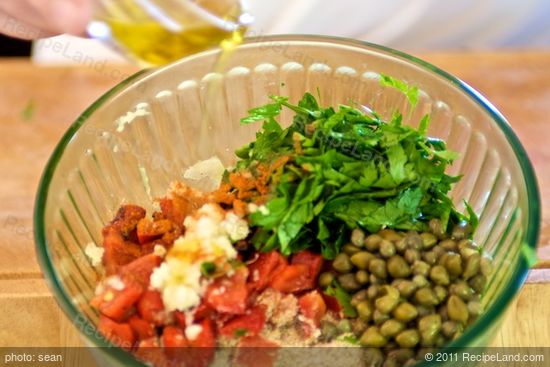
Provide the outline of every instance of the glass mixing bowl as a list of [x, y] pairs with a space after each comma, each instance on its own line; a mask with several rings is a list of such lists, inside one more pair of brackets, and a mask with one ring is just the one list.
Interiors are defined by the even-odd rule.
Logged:
[[[449, 147], [461, 154], [450, 170], [452, 174], [464, 174], [463, 179], [453, 188], [452, 195], [459, 208], [463, 208], [462, 199], [468, 200], [481, 219], [474, 239], [494, 258], [496, 271], [489, 280], [483, 299], [487, 311], [450, 347], [487, 346], [498, 328], [504, 312], [524, 282], [529, 268], [529, 254], [534, 251], [538, 237], [540, 217], [540, 203], [535, 176], [524, 149], [503, 116], [480, 94], [456, 78], [423, 61], [400, 52], [376, 45], [345, 39], [311, 36], [276, 36], [252, 39], [242, 44], [230, 59], [224, 73], [211, 73], [220, 50], [212, 50], [191, 56], [160, 69], [138, 73], [109, 91], [89, 108], [70, 128], [56, 148], [44, 172], [38, 192], [35, 211], [35, 229], [38, 258], [46, 278], [59, 304], [90, 346], [107, 347], [96, 350], [98, 355], [112, 365], [142, 365], [124, 351], [109, 344], [95, 330], [98, 314], [88, 305], [101, 269], [94, 266], [84, 252], [90, 242], [101, 246], [101, 228], [110, 221], [121, 203], [136, 203], [152, 210], [152, 198], [163, 196], [171, 181], [182, 180], [186, 167], [216, 154], [228, 166], [234, 161], [233, 151], [253, 137], [260, 124], [241, 126], [239, 120], [249, 108], [265, 103], [271, 94], [289, 96], [294, 103], [307, 91], [319, 93], [323, 105], [353, 101], [368, 106], [387, 118], [396, 108], [402, 111], [408, 123], [416, 124], [424, 114], [431, 113], [430, 135], [448, 140]], [[380, 73], [404, 80], [419, 87], [420, 97], [416, 109], [410, 112], [403, 94], [379, 84]], [[286, 111], [281, 118], [287, 122], [290, 116]], [[214, 82], [219, 88], [209, 88]]]

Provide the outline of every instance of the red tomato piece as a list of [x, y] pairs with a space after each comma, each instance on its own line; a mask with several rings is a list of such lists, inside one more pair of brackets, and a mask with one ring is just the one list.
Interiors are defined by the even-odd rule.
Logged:
[[131, 349], [136, 340], [134, 333], [131, 327], [128, 323], [119, 323], [105, 316], [101, 315], [99, 320], [98, 329], [101, 334], [112, 343], [125, 349]]
[[154, 269], [160, 265], [162, 259], [154, 254], [149, 254], [142, 256], [128, 264], [124, 265], [120, 270], [120, 273], [124, 280], [136, 282], [141, 285], [146, 289], [148, 286], [150, 281], [150, 277]]
[[223, 327], [219, 329], [219, 334], [229, 337], [235, 337], [239, 336], [238, 333], [243, 332], [247, 336], [258, 335], [262, 330], [265, 324], [266, 319], [265, 312], [265, 306], [259, 305], [249, 310], [246, 314], [237, 316], [226, 323]]
[[321, 294], [325, 302], [328, 311], [331, 311], [338, 314], [342, 309], [341, 305], [340, 304], [336, 298], [332, 296], [330, 296], [324, 293]]
[[277, 356], [277, 352], [279, 347], [278, 344], [266, 340], [259, 336], [248, 336], [242, 338], [237, 346], [235, 359], [236, 365], [246, 367], [258, 367], [256, 366], [268, 367], [272, 366]]
[[275, 276], [271, 282], [271, 287], [283, 293], [293, 293], [311, 289], [311, 283], [309, 275], [309, 269], [308, 265], [298, 264], [286, 266], [284, 269]]
[[211, 308], [220, 313], [237, 314], [242, 314], [246, 311], [248, 294], [248, 290], [246, 284], [246, 280], [248, 276], [248, 269], [245, 267], [239, 267], [231, 277], [222, 277], [217, 279], [212, 283], [208, 287], [205, 298], [206, 304]]
[[321, 255], [313, 252], [309, 250], [304, 250], [292, 256], [291, 260], [291, 264], [300, 264], [307, 265], [309, 269], [309, 279], [310, 281], [309, 288], [314, 288], [317, 283], [317, 279], [323, 265], [324, 260]]
[[318, 291], [314, 290], [300, 297], [298, 301], [300, 308], [301, 313], [307, 318], [313, 321], [313, 324], [318, 327], [320, 323], [321, 318], [325, 315], [327, 308], [324, 299]]
[[128, 317], [132, 308], [141, 296], [143, 292], [142, 287], [134, 283], [124, 282], [124, 288], [121, 290], [116, 290], [109, 288], [102, 294], [96, 297], [91, 304], [95, 305], [102, 314], [116, 321], [122, 321]]
[[171, 221], [166, 219], [159, 220], [155, 221], [151, 221], [150, 219], [144, 218], [138, 222], [137, 227], [137, 235], [139, 243], [143, 245], [148, 242], [152, 241], [161, 237], [166, 233], [172, 230], [173, 225]]
[[145, 320], [156, 325], [156, 326], [160, 326], [164, 323], [165, 319], [164, 307], [160, 292], [153, 290], [148, 290], [143, 293], [137, 304], [137, 309], [140, 316]]
[[173, 326], [167, 326], [163, 329], [163, 333], [161, 339], [161, 344], [163, 345], [165, 354], [170, 360], [178, 361], [184, 358], [186, 352], [185, 350], [188, 345], [187, 339], [185, 337], [183, 330], [177, 327]]
[[271, 251], [266, 253], [260, 253], [257, 260], [248, 266], [250, 272], [249, 277], [249, 288], [252, 290], [256, 290], [260, 292], [266, 288], [279, 267], [286, 265], [286, 260], [278, 251]]
[[106, 270], [107, 276], [116, 273], [120, 267], [133, 261], [141, 255], [141, 249], [139, 245], [125, 240], [121, 232], [115, 228], [108, 226], [103, 231], [103, 237], [104, 235], [103, 244], [104, 252], [102, 260]]
[[166, 359], [163, 348], [161, 347], [159, 342], [158, 337], [153, 337], [139, 341], [137, 348], [135, 352], [136, 356], [141, 360], [145, 361], [152, 365], [156, 367], [162, 367], [169, 366]]
[[155, 329], [153, 324], [141, 318], [136, 315], [132, 315], [128, 320], [129, 325], [131, 326], [138, 340], [142, 340], [150, 338], [155, 336]]

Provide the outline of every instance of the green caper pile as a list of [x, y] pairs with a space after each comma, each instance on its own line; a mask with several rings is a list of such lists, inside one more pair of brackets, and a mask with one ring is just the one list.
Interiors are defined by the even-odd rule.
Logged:
[[[350, 319], [350, 328], [363, 346], [367, 347], [366, 356], [377, 362], [372, 365], [411, 365], [429, 349], [438, 347], [460, 336], [466, 327], [472, 323], [482, 311], [480, 296], [492, 271], [491, 259], [480, 255], [480, 249], [468, 238], [470, 230], [468, 225], [457, 225], [450, 234], [442, 231], [439, 219], [432, 219], [429, 224], [430, 232], [402, 232], [386, 229], [374, 234], [367, 235], [360, 229], [353, 230], [350, 243], [345, 245], [342, 252], [332, 261], [333, 271], [322, 273], [319, 278], [319, 284], [323, 289], [335, 281], [352, 296], [351, 305], [357, 310], [357, 318]], [[341, 325], [331, 326], [323, 325], [322, 332], [326, 339], [331, 339], [326, 333], [330, 330], [332, 337], [343, 331]]]

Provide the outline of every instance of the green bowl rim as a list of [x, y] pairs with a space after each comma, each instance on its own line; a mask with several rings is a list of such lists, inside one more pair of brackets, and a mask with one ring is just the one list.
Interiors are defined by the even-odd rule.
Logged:
[[[34, 218], [36, 251], [38, 260], [49, 286], [66, 315], [74, 322], [80, 317], [83, 321], [82, 328], [94, 331], [88, 338], [98, 347], [107, 348], [109, 355], [125, 365], [147, 366], [135, 359], [127, 352], [107, 341], [96, 332], [95, 326], [87, 321], [81, 314], [64, 291], [54, 269], [51, 261], [45, 233], [44, 216], [48, 192], [53, 174], [66, 147], [91, 114], [110, 98], [141, 77], [161, 71], [177, 63], [184, 62], [191, 58], [203, 56], [207, 54], [219, 52], [217, 48], [186, 57], [150, 73], [148, 69], [140, 71], [121, 82], [107, 92], [86, 109], [69, 128], [56, 147], [45, 168], [39, 184], [35, 205]], [[508, 140], [517, 158], [523, 174], [528, 196], [528, 226], [522, 242], [535, 251], [539, 237], [541, 214], [539, 190], [534, 170], [525, 150], [512, 128], [501, 113], [482, 95], [466, 83], [433, 65], [416, 57], [391, 48], [367, 42], [347, 38], [315, 35], [277, 35], [247, 38], [243, 45], [267, 42], [308, 42], [345, 44], [356, 47], [366, 48], [393, 56], [413, 63], [444, 78], [467, 95], [487, 112], [497, 124]], [[490, 326], [492, 320], [497, 320], [512, 300], [526, 279], [529, 268], [527, 260], [522, 256], [510, 281], [500, 297], [461, 337], [447, 345], [442, 351], [452, 348], [463, 348], [463, 343], [474, 337]], [[420, 365], [435, 365], [433, 362]]]

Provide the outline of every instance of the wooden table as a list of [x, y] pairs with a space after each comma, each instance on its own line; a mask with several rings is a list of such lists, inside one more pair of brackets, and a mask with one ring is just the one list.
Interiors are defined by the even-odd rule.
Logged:
[[[128, 67], [36, 67], [24, 60], [0, 60], [0, 191], [0, 309], [0, 346], [57, 346], [80, 345], [73, 326], [67, 321], [47, 288], [35, 257], [32, 233], [32, 217], [34, 196], [42, 170], [55, 145], [72, 121], [95, 99], [133, 70]], [[550, 117], [550, 52], [461, 53], [421, 54], [419, 56], [458, 76], [488, 97], [507, 117], [525, 146], [537, 172], [543, 205], [543, 219], [539, 250], [540, 261], [537, 269], [531, 271], [529, 279], [512, 307], [515, 312], [510, 312], [494, 344], [501, 346], [550, 346], [550, 307], [541, 307], [550, 297], [550, 268], [550, 239]]]

